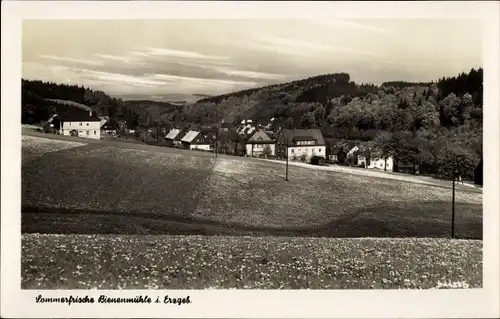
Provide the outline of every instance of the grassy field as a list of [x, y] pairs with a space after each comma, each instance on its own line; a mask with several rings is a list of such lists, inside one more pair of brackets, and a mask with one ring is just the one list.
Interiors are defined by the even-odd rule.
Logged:
[[[284, 165], [275, 163], [225, 156], [216, 159], [210, 154], [147, 146], [130, 144], [118, 147], [105, 141], [89, 144], [68, 144], [64, 147], [56, 146], [70, 141], [35, 138], [36, 143], [23, 138], [22, 191], [22, 233], [99, 234], [172, 234], [227, 235], [348, 237], [449, 237], [451, 220], [451, 191], [445, 188], [388, 179], [316, 170], [290, 166], [290, 182], [284, 182]], [[482, 193], [458, 191], [456, 195], [456, 235], [461, 238], [482, 238]]]
[[22, 289], [33, 289], [215, 289], [379, 289], [482, 288], [482, 241], [437, 239], [341, 238], [313, 238], [202, 236], [162, 236], [84, 235], [49, 235], [27, 234], [22, 237]]
[[[66, 139], [47, 139], [23, 135], [22, 163], [22, 289], [198, 289], [213, 288], [286, 289], [469, 288], [482, 286], [482, 241], [427, 238], [393, 238], [398, 237], [450, 237], [451, 193], [447, 188], [389, 179], [318, 170], [295, 166], [290, 166], [289, 183], [283, 180], [283, 164], [226, 156], [215, 158], [211, 154], [115, 142]], [[459, 190], [456, 195], [456, 234], [463, 238], [482, 238], [482, 193]], [[321, 238], [317, 237], [366, 237], [362, 238]]]

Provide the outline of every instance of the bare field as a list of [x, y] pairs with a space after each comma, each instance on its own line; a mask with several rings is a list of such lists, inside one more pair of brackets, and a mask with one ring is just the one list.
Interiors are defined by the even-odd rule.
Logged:
[[40, 156], [50, 152], [55, 152], [72, 148], [86, 145], [86, 143], [77, 142], [60, 140], [54, 140], [24, 135], [22, 135], [22, 158], [23, 162], [31, 158], [31, 157]]
[[[284, 181], [284, 166], [276, 163], [239, 158], [207, 156], [203, 153], [189, 151], [176, 153], [175, 149], [156, 151], [162, 148], [140, 145], [137, 150], [133, 144], [128, 148], [93, 143], [64, 150], [45, 152], [43, 146], [39, 157], [25, 156], [35, 152], [29, 139], [23, 139], [22, 194], [23, 198], [22, 229], [24, 233], [127, 234], [179, 234], [356, 237], [449, 237], [451, 229], [451, 191], [445, 188], [369, 176], [363, 176], [291, 166], [289, 183]], [[462, 238], [482, 238], [482, 193], [456, 191], [456, 235]], [[56, 145], [59, 141], [45, 139], [44, 144]]]

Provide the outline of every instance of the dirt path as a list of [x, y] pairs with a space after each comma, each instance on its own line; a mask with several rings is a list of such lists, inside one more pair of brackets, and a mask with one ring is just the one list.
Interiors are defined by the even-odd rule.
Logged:
[[[404, 181], [414, 183], [436, 186], [441, 187], [452, 188], [451, 181], [440, 180], [425, 176], [415, 176], [397, 173], [366, 169], [341, 166], [337, 165], [325, 166], [318, 166], [296, 162], [289, 162], [290, 165], [312, 169], [319, 170], [338, 172], [362, 176], [368, 176]], [[482, 189], [472, 184], [464, 183], [463, 185], [456, 183], [456, 190], [469, 191], [478, 193], [482, 193]], [[285, 162], [280, 160], [271, 160], [261, 159], [264, 161], [278, 163], [285, 165]]]

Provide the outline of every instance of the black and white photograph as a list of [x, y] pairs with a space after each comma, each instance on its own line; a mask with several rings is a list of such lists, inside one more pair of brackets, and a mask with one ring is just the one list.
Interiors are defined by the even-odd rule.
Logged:
[[[20, 290], [34, 294], [33, 307], [47, 306], [65, 296], [101, 291], [114, 291], [101, 300], [118, 308], [143, 298], [196, 307], [194, 291], [328, 291], [480, 291], [488, 284], [484, 265], [486, 213], [498, 223], [498, 197], [488, 196], [492, 210], [486, 211], [487, 186], [498, 187], [498, 172], [485, 169], [498, 164], [498, 128], [486, 128], [489, 108], [498, 108], [498, 88], [486, 87], [486, 74], [498, 85], [498, 63], [485, 63], [485, 22], [478, 18], [423, 16], [408, 18], [394, 16], [336, 17], [260, 17], [188, 16], [184, 13], [167, 17], [124, 16], [120, 18], [26, 17], [19, 21], [19, 78], [9, 77], [17, 103], [2, 104], [2, 155], [5, 139], [19, 140], [18, 182], [8, 185], [4, 173], [9, 167], [2, 156], [2, 203], [8, 191], [17, 192], [19, 216], [2, 208], [2, 224], [7, 213], [18, 223]], [[276, 11], [294, 3], [280, 2], [269, 7]], [[5, 108], [14, 108], [14, 116], [4, 117]], [[494, 99], [486, 99], [486, 91], [494, 89]], [[496, 133], [490, 143], [485, 131]], [[20, 128], [7, 132], [6, 123]], [[205, 5], [217, 12], [216, 3]], [[6, 62], [2, 43], [2, 68]], [[2, 69], [2, 96], [5, 81]]]

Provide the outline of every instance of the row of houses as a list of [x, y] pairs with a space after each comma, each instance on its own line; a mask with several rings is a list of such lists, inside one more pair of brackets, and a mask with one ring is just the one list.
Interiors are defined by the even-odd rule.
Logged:
[[[284, 158], [288, 155], [291, 159], [298, 158], [304, 158], [309, 159], [315, 156], [326, 158], [326, 145], [320, 130], [316, 129], [307, 130], [301, 129], [284, 129], [275, 134], [260, 128], [256, 128], [247, 135], [240, 132], [229, 132], [226, 134], [223, 142], [219, 141], [220, 147], [229, 153], [235, 154], [242, 153], [247, 156], [256, 157], [266, 156]], [[177, 147], [213, 151], [216, 143], [216, 136], [209, 134], [202, 134], [201, 132], [192, 130], [183, 131], [174, 127], [165, 137], [168, 144]]]
[[191, 130], [187, 131], [183, 131], [179, 129], [174, 128], [165, 136], [165, 140], [172, 146], [194, 150], [195, 149], [209, 151], [213, 150], [213, 146], [215, 141], [215, 135], [211, 134], [204, 134], [199, 131]]
[[[320, 129], [286, 129], [280, 130], [276, 133], [254, 125], [251, 120], [244, 120], [236, 132], [232, 132], [223, 126], [221, 130], [228, 135], [223, 144], [224, 151], [233, 154], [242, 154], [253, 157], [267, 156], [281, 158], [300, 159], [308, 161], [314, 156], [327, 158], [325, 141]], [[105, 117], [100, 118], [93, 112], [75, 108], [61, 111], [51, 117], [48, 122], [57, 133], [63, 135], [100, 139], [102, 135], [115, 135], [120, 125]], [[194, 130], [185, 131], [174, 128], [165, 137], [168, 144], [176, 147], [196, 150], [213, 151], [216, 143], [216, 136], [212, 133], [204, 133]], [[396, 164], [392, 156], [386, 159], [376, 158], [369, 159], [356, 156], [352, 165], [391, 171], [395, 170]], [[345, 158], [352, 158], [359, 149], [357, 145], [346, 151], [338, 147], [334, 147], [330, 150], [329, 161], [343, 163]], [[405, 163], [398, 163], [398, 171], [414, 169], [413, 165]]]
[[[276, 133], [270, 131], [268, 127], [254, 126], [251, 120], [244, 120], [237, 132], [232, 132], [227, 125], [222, 125], [221, 131], [227, 133], [223, 146], [224, 151], [233, 154], [242, 154], [253, 157], [267, 156], [279, 158], [300, 159], [308, 162], [314, 157], [321, 157], [337, 163], [345, 163], [347, 159], [351, 160], [350, 164], [354, 166], [360, 166], [365, 168], [412, 173], [418, 173], [419, 168], [416, 164], [397, 161], [394, 157], [380, 158], [367, 158], [357, 155], [359, 148], [356, 144], [346, 150], [342, 147], [334, 146], [329, 150], [328, 159], [325, 141], [319, 129], [281, 129]], [[91, 111], [74, 108], [64, 110], [50, 117], [47, 123], [51, 129], [61, 135], [76, 136], [95, 139], [99, 139], [106, 134], [115, 135], [120, 128], [119, 124], [105, 117], [101, 118]], [[202, 132], [194, 130], [185, 131], [174, 128], [164, 137], [167, 143], [173, 146], [193, 150], [213, 151], [218, 139], [213, 132]], [[482, 166], [474, 174], [478, 184], [482, 184]]]

